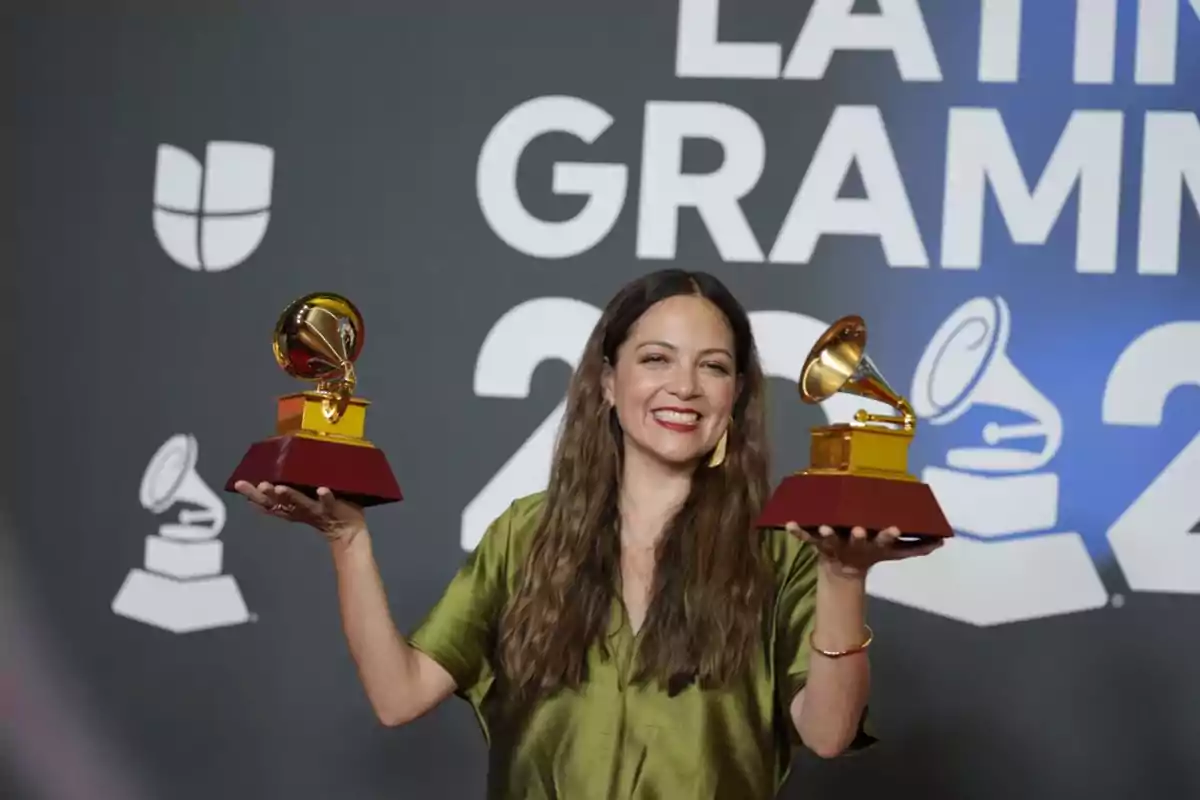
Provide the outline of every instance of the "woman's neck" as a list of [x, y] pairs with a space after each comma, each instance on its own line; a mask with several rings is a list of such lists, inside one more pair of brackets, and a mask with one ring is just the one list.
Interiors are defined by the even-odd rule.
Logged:
[[624, 461], [620, 495], [621, 531], [621, 545], [649, 549], [656, 546], [669, 519], [685, 501], [691, 488], [692, 472], [667, 464], [627, 447]]

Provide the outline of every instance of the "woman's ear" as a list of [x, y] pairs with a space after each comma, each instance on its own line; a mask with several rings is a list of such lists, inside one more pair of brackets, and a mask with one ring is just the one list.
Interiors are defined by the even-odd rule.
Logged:
[[611, 407], [615, 407], [615, 391], [614, 387], [615, 379], [615, 372], [610, 362], [605, 358], [602, 368], [601, 379], [602, 396], [605, 403]]

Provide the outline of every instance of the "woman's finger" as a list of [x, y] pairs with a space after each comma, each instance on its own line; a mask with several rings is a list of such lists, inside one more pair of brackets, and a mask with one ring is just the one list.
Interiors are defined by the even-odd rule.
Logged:
[[273, 501], [263, 492], [253, 485], [246, 481], [238, 481], [235, 485], [235, 490], [260, 507], [265, 508], [270, 506]]
[[860, 526], [856, 526], [852, 528], [851, 537], [856, 543], [865, 541], [867, 537], [866, 529]]
[[317, 501], [322, 511], [326, 515], [333, 515], [336, 510], [336, 499], [332, 491], [326, 487], [319, 487], [317, 490]]
[[805, 541], [810, 541], [814, 540], [811, 534], [794, 521], [790, 521], [785, 524], [785, 530], [789, 533]]
[[288, 503], [310, 514], [319, 515], [323, 511], [320, 503], [309, 498], [297, 490], [287, 486], [280, 485], [275, 487], [275, 493], [278, 501], [282, 503]]
[[896, 526], [891, 526], [879, 532], [874, 543], [882, 547], [891, 547], [899, 537], [901, 532]]

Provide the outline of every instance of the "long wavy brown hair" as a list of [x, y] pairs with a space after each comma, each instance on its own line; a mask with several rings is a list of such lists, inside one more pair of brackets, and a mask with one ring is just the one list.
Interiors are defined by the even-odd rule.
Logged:
[[620, 559], [618, 500], [624, 439], [614, 411], [603, 401], [602, 376], [606, 361], [615, 366], [619, 349], [633, 324], [654, 304], [675, 295], [702, 295], [723, 312], [733, 332], [740, 389], [729, 426], [726, 458], [719, 468], [698, 467], [687, 498], [666, 529], [657, 550], [656, 574], [639, 645], [638, 681], [656, 680], [673, 692], [695, 681], [705, 688], [721, 685], [740, 674], [760, 641], [763, 605], [773, 581], [754, 537], [754, 520], [769, 492], [763, 377], [746, 311], [719, 280], [707, 273], [666, 270], [647, 275], [623, 287], [608, 305], [590, 337], [568, 390], [566, 415], [557, 442], [542, 518], [498, 629], [500, 674], [517, 702], [529, 702], [563, 688], [578, 688], [585, 678], [586, 653], [595, 642], [604, 648], [614, 594], [618, 591]]

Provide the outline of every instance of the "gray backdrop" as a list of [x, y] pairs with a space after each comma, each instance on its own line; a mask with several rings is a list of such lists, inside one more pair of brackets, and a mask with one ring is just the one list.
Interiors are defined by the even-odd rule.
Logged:
[[[797, 402], [792, 375], [820, 326], [847, 312], [867, 317], [872, 356], [899, 390], [945, 411], [976, 371], [970, 412], [944, 426], [921, 422], [910, 466], [929, 480], [956, 447], [979, 448], [986, 424], [1038, 424], [1030, 439], [1000, 441], [1035, 453], [1061, 433], [1061, 446], [1027, 469], [1009, 461], [937, 487], [961, 533], [942, 560], [872, 576], [874, 701], [883, 743], [869, 755], [827, 763], [801, 755], [786, 796], [864, 798], [911, 789], [925, 798], [1123, 798], [1200, 796], [1199, 630], [1200, 340], [1200, 21], [1195, 3], [1151, 2], [1096, 3], [1077, 28], [1074, 4], [939, 2], [765, 2], [718, 8], [720, 41], [758, 44], [742, 52], [718, 49], [708, 36], [717, 3], [543, 3], [339, 4], [339, 11], [268, 2], [233, 10], [41, 9], [6, 18], [9, 272], [18, 301], [11, 323], [3, 603], [13, 712], [5, 754], [12, 795], [34, 798], [337, 798], [481, 796], [486, 755], [467, 706], [456, 700], [402, 730], [376, 724], [343, 642], [327, 549], [313, 532], [261, 518], [220, 488], [249, 444], [271, 434], [275, 397], [300, 388], [272, 363], [268, 333], [290, 299], [317, 288], [346, 293], [368, 321], [359, 393], [370, 400], [367, 435], [387, 452], [407, 499], [369, 515], [396, 622], [408, 631], [436, 598], [498, 502], [540, 487], [548, 438], [500, 478], [464, 525], [464, 511], [555, 408], [593, 310], [630, 277], [670, 264], [713, 271], [754, 311], [770, 367], [776, 478], [805, 463], [808, 428], [827, 416]], [[226, 507], [217, 571], [234, 579], [249, 617], [179, 634], [114, 611], [114, 599], [160, 525], [180, 521], [180, 504], [156, 514], [138, 499], [152, 457], [175, 434], [195, 436], [197, 475]], [[513, 210], [494, 228], [483, 211], [476, 173], [489, 135], [510, 110], [544, 96], [578, 99], [543, 111], [552, 123], [612, 121], [592, 145], [562, 131], [535, 138], [516, 165], [484, 161], [485, 199], [512, 169], [524, 209], [552, 223], [588, 215], [582, 230], [521, 228]], [[972, 299], [992, 317], [931, 394], [915, 376], [944, 323]], [[621, 174], [564, 168], [555, 193], [555, 164], [625, 164], [625, 202], [608, 190], [587, 190]], [[855, 39], [893, 42], [894, 52], [842, 50], [822, 73], [822, 47]], [[672, 130], [682, 138], [681, 171], [728, 178], [692, 184], [671, 180]], [[971, 356], [1002, 327], [1009, 335], [987, 358]], [[800, 185], [807, 187], [787, 238], [779, 236]], [[271, 148], [225, 151], [209, 142], [244, 142]], [[146, 615], [170, 606], [142, 598], [133, 603]], [[513, 311], [478, 366], [490, 330]], [[827, 231], [806, 254], [805, 230]], [[807, 20], [800, 58], [788, 59]], [[672, 191], [684, 206], [672, 223]], [[205, 559], [179, 546], [188, 565]]]

